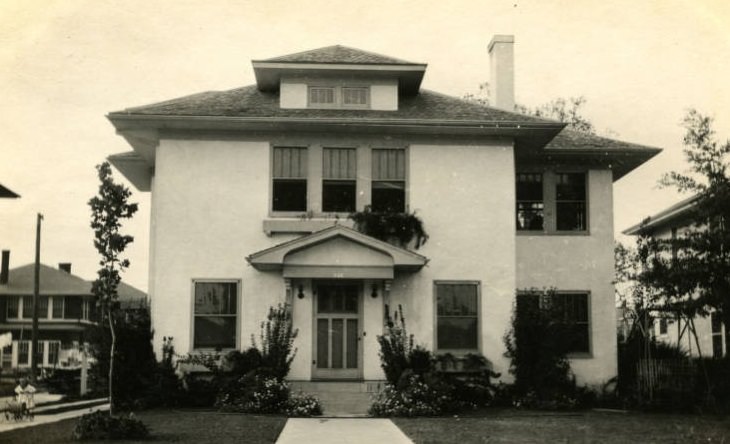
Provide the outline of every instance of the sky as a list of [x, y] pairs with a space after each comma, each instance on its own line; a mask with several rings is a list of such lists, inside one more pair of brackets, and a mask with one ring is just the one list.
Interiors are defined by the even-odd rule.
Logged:
[[[625, 0], [445, 1], [351, 0], [344, 2], [317, 0], [156, 1], [144, 0], [2, 0], [0, 6], [0, 183], [23, 196], [19, 199], [0, 199], [0, 249], [11, 249], [11, 268], [34, 261], [36, 213], [43, 213], [41, 261], [49, 265], [71, 261], [74, 274], [92, 280], [98, 267], [87, 202], [96, 192], [98, 184], [94, 167], [111, 154], [131, 150], [104, 116], [109, 112], [208, 90], [224, 90], [254, 83], [251, 61], [337, 44], [341, 44], [429, 65], [422, 87], [456, 96], [476, 92], [489, 75], [487, 45], [494, 33], [515, 35], [515, 92], [517, 102], [533, 107], [559, 97], [586, 97], [584, 113], [601, 132], [611, 131], [615, 138], [661, 148], [665, 151], [614, 184], [614, 220], [617, 236], [626, 228], [684, 197], [671, 190], [656, 187], [662, 172], [687, 169], [682, 154], [682, 117], [690, 107], [714, 117], [719, 139], [730, 138], [730, 82], [726, 81], [730, 62], [730, 5], [720, 0]], [[123, 278], [146, 292], [150, 195], [132, 190], [141, 210], [124, 227], [136, 239], [127, 252], [132, 265]], [[128, 184], [117, 171], [116, 180]]]

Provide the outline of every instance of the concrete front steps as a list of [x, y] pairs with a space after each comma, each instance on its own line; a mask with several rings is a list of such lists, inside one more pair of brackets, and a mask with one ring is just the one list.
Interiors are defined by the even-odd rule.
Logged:
[[368, 409], [371, 403], [371, 397], [383, 389], [384, 381], [296, 381], [289, 384], [293, 393], [301, 393], [315, 395], [321, 402], [324, 416], [341, 417], [359, 417], [368, 416]]

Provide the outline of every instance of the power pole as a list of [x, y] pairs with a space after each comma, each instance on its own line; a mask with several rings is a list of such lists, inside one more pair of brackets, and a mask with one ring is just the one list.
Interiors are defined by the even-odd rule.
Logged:
[[37, 369], [38, 364], [37, 360], [38, 340], [38, 313], [40, 282], [40, 250], [41, 228], [41, 222], [43, 219], [43, 215], [38, 212], [37, 217], [35, 256], [34, 283], [34, 291], [33, 296], [31, 350], [31, 382], [36, 383]]

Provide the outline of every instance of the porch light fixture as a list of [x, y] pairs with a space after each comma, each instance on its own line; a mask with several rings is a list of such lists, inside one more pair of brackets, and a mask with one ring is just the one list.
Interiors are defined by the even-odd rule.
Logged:
[[298, 291], [297, 296], [299, 299], [303, 299], [304, 298], [303, 287], [304, 286], [300, 285], [297, 287]]
[[377, 298], [378, 294], [378, 289], [377, 284], [373, 284], [371, 295], [372, 298]]

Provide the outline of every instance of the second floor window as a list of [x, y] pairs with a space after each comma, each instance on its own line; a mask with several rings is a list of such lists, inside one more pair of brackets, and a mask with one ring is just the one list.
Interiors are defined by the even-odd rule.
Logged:
[[561, 172], [551, 173], [516, 171], [516, 225], [517, 231], [557, 234], [564, 232], [588, 232], [587, 209], [587, 174], [583, 172]]
[[302, 212], [307, 210], [307, 149], [300, 147], [274, 147], [273, 152], [272, 211], [291, 212]]
[[556, 176], [556, 226], [558, 231], [583, 231], [587, 229], [586, 220], [586, 177], [584, 173], [558, 173]]
[[380, 212], [405, 212], [405, 187], [406, 183], [405, 170], [405, 149], [372, 149], [372, 156], [371, 206], [373, 211]]
[[530, 230], [535, 230], [542, 231], [544, 227], [544, 210], [542, 173], [517, 173], [516, 202], [517, 230], [521, 231]]
[[329, 148], [323, 148], [323, 155], [322, 211], [326, 212], [354, 212], [356, 207], [357, 149]]

